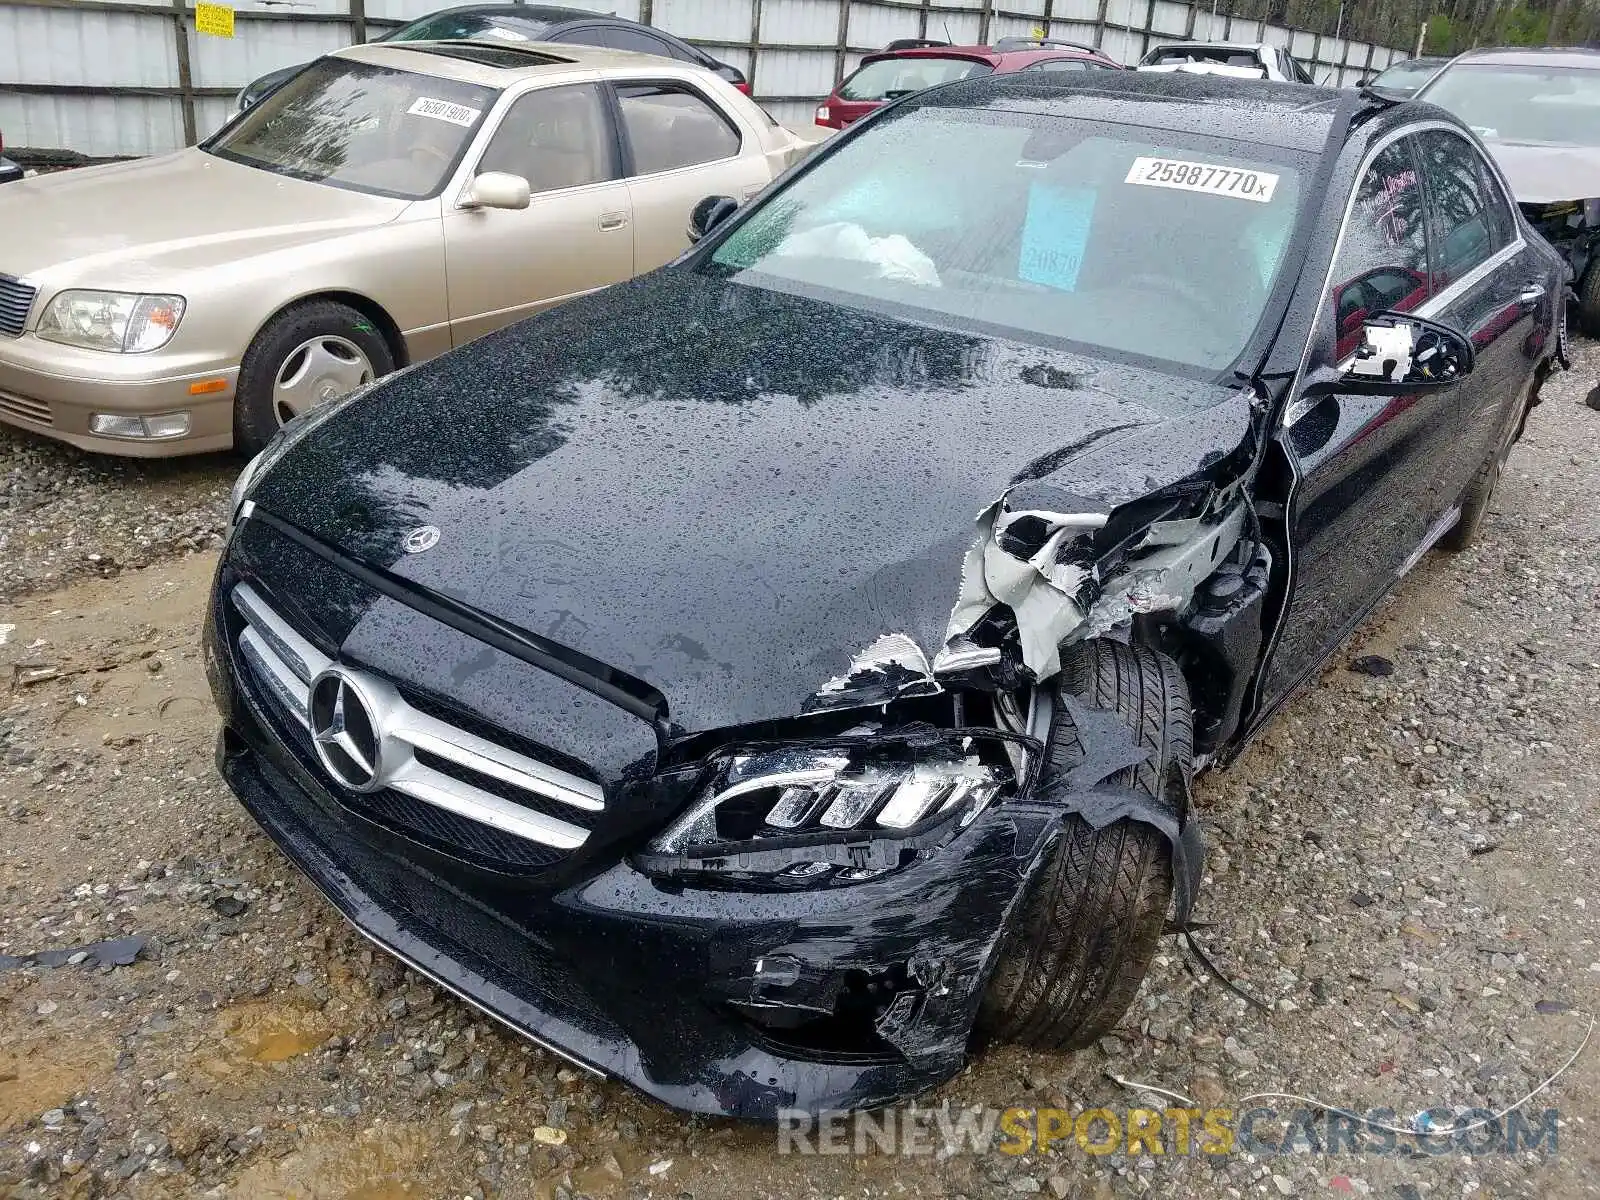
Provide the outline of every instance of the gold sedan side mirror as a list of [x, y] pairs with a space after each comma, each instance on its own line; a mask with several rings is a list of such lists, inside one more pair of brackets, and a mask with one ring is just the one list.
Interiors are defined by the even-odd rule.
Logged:
[[477, 176], [469, 183], [458, 201], [459, 207], [466, 209], [492, 209], [523, 210], [530, 206], [530, 184], [522, 177], [502, 172], [486, 172]]

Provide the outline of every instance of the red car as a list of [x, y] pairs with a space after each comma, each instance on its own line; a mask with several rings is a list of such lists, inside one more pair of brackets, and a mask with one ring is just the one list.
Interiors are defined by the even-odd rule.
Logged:
[[918, 40], [895, 42], [879, 52], [865, 56], [857, 70], [845, 78], [816, 110], [815, 124], [840, 130], [878, 107], [901, 96], [934, 85], [992, 72], [1118, 70], [1126, 69], [1093, 47], [1058, 40], [1009, 38], [990, 46], [958, 46]]

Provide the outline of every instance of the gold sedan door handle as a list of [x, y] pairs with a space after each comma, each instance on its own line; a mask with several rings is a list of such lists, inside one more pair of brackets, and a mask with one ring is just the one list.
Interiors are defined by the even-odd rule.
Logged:
[[613, 230], [622, 228], [627, 224], [628, 216], [624, 211], [601, 214], [598, 227], [602, 230]]

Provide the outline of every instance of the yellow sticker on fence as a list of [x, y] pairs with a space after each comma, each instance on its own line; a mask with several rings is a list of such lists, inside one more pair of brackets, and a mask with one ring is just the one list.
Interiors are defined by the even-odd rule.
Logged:
[[211, 3], [196, 3], [194, 11], [195, 28], [199, 34], [232, 39], [234, 37], [235, 11], [231, 6]]

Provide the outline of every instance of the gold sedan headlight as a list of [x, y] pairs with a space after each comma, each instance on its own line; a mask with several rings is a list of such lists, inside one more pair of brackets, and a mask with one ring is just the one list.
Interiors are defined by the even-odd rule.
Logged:
[[88, 290], [69, 290], [57, 294], [41, 317], [35, 334], [41, 339], [89, 349], [119, 353], [142, 353], [160, 349], [170, 341], [184, 314], [186, 303], [182, 296], [141, 294]]

